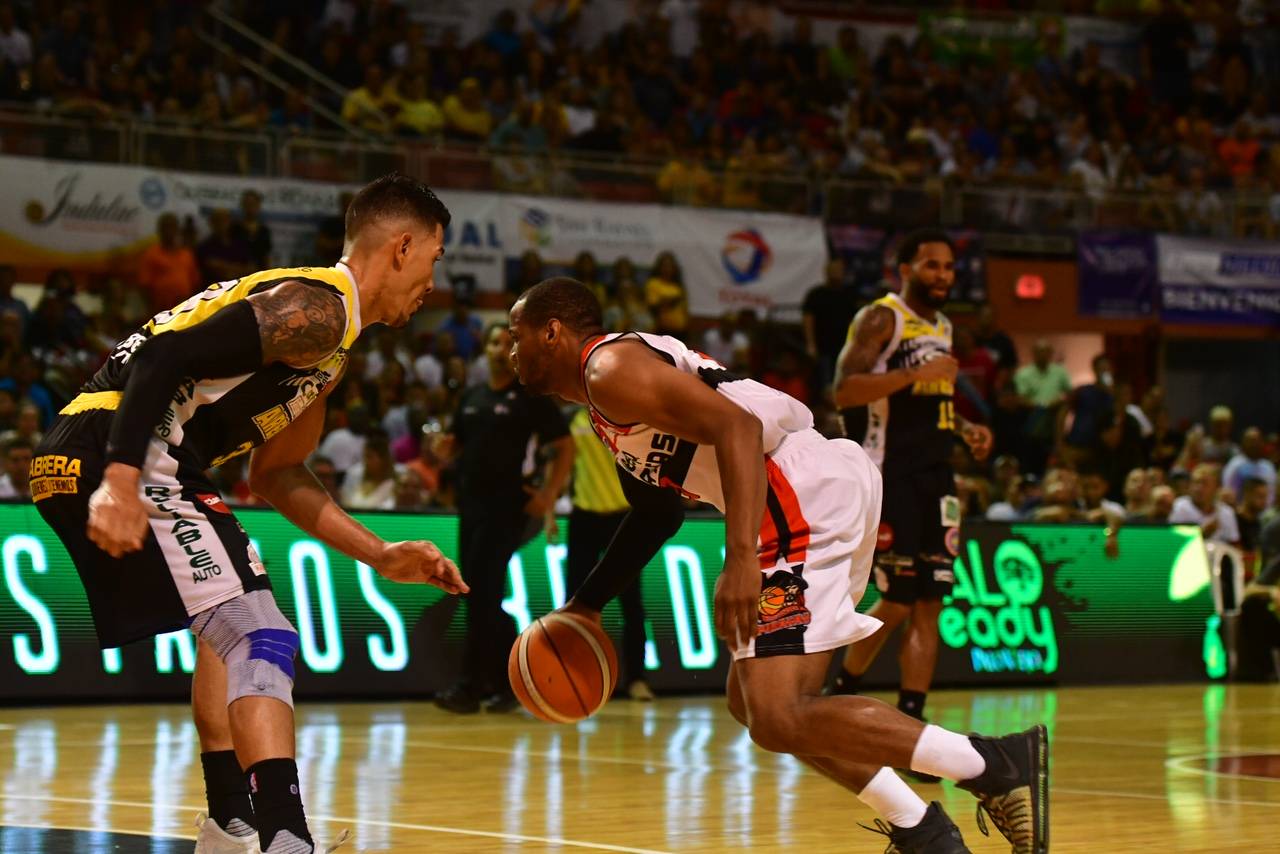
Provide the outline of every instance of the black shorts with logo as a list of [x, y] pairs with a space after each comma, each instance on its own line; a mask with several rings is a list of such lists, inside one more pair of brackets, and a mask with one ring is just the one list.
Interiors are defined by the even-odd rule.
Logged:
[[954, 476], [949, 466], [935, 466], [900, 475], [887, 470], [884, 479], [884, 493], [874, 572], [876, 587], [884, 598], [895, 603], [909, 604], [919, 600], [936, 600], [949, 594], [954, 582], [953, 561], [959, 547], [959, 504], [955, 495]]
[[103, 477], [105, 446], [113, 412], [106, 410], [94, 410], [59, 417], [34, 453], [31, 469], [31, 492], [38, 511], [62, 541], [83, 582], [102, 648], [111, 648], [160, 633], [186, 628], [194, 615], [251, 590], [271, 589], [260, 559], [253, 550], [244, 531], [201, 468], [170, 445], [153, 438], [140, 480], [151, 527], [141, 550], [116, 559], [99, 549], [87, 536], [88, 501]]

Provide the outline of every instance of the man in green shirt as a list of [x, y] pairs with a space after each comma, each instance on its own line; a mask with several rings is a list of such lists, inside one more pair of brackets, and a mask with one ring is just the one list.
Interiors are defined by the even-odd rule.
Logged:
[[1014, 386], [1023, 406], [1030, 408], [1024, 428], [1026, 444], [1023, 462], [1026, 470], [1041, 473], [1057, 438], [1058, 414], [1072, 388], [1070, 379], [1062, 364], [1052, 361], [1053, 347], [1046, 339], [1038, 339], [1034, 346], [1032, 363], [1023, 366], [1014, 373]]

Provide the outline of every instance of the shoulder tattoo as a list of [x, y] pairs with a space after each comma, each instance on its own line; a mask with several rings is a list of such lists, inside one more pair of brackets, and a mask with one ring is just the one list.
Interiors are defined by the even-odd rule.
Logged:
[[871, 370], [879, 359], [882, 350], [892, 333], [894, 318], [892, 310], [882, 306], [872, 305], [862, 310], [854, 321], [852, 341], [849, 346], [848, 360], [844, 366], [846, 373], [864, 373]]
[[280, 362], [296, 367], [304, 367], [313, 364], [334, 352], [342, 342], [346, 324], [346, 312], [342, 299], [337, 295], [320, 287], [296, 281], [287, 281], [269, 290], [250, 297], [259, 326], [264, 364]]

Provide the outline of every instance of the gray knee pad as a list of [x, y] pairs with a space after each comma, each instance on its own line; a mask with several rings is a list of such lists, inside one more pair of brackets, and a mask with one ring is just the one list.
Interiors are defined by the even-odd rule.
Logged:
[[260, 590], [244, 594], [196, 616], [190, 630], [208, 644], [227, 666], [228, 705], [241, 697], [250, 696], [273, 697], [293, 707], [292, 688], [295, 675], [294, 660], [299, 648], [299, 635], [279, 609], [270, 591]]

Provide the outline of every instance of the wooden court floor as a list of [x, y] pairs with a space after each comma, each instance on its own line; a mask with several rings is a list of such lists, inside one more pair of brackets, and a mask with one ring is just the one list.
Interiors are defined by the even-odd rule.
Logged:
[[[444, 852], [777, 852], [881, 852], [886, 841], [857, 827], [873, 815], [852, 797], [794, 761], [757, 750], [714, 698], [676, 698], [649, 704], [614, 702], [594, 719], [575, 727], [544, 724], [520, 714], [456, 717], [422, 703], [300, 704], [298, 757], [308, 810], [321, 833], [352, 829], [351, 851]], [[960, 730], [1011, 731], [1044, 720], [1053, 734], [1052, 850], [1059, 852], [1280, 851], [1280, 686], [1190, 686], [939, 692], [929, 698], [934, 721]], [[189, 852], [203, 793], [194, 728], [181, 705], [0, 708], [0, 851], [9, 854], [48, 852]], [[1009, 851], [1006, 843], [981, 837], [975, 826], [970, 795], [945, 785], [916, 787], [928, 799], [941, 799], [976, 853]]]

